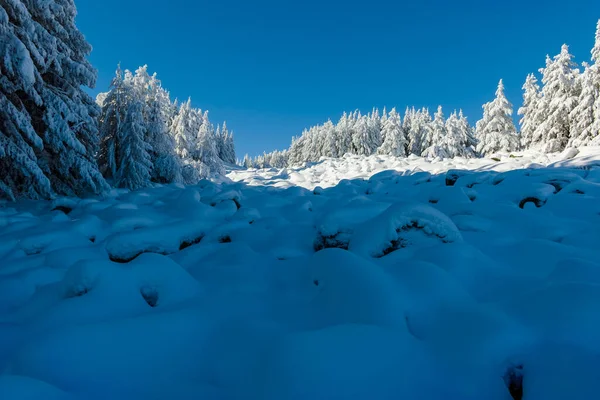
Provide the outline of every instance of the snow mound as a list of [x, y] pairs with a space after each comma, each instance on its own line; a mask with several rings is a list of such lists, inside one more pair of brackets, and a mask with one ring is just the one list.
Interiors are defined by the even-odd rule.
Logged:
[[433, 238], [442, 243], [462, 242], [462, 237], [458, 229], [449, 217], [432, 207], [423, 204], [397, 203], [388, 208], [385, 212], [361, 225], [352, 237], [348, 247], [350, 251], [360, 254], [378, 258], [397, 250], [411, 245], [413, 241], [413, 232], [418, 231], [428, 238]]
[[235, 170], [221, 183], [202, 181], [195, 186], [164, 185], [138, 191], [114, 190], [107, 197], [33, 202], [0, 203], [0, 399], [272, 399], [417, 399], [506, 400], [521, 393], [526, 400], [590, 399], [598, 393], [600, 303], [600, 230], [600, 148], [584, 148], [560, 154], [517, 153], [514, 157], [499, 155], [499, 160], [435, 159], [350, 156], [283, 170]]

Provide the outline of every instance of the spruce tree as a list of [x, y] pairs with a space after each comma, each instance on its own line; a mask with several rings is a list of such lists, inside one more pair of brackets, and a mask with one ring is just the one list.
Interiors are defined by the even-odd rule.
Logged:
[[500, 151], [504, 151], [509, 152], [518, 150], [519, 146], [519, 139], [511, 116], [513, 112], [512, 105], [505, 96], [503, 83], [500, 79], [498, 86], [495, 99], [491, 102], [483, 105], [483, 117], [476, 125], [476, 134], [479, 141], [477, 148], [477, 152], [484, 156]]
[[430, 125], [430, 129], [426, 138], [426, 140], [429, 145], [423, 152], [421, 155], [424, 157], [433, 158], [445, 158], [450, 157], [446, 144], [447, 136], [447, 132], [442, 106], [438, 106], [438, 109], [434, 116], [434, 118]]
[[119, 140], [121, 151], [120, 164], [115, 177], [115, 186], [126, 188], [133, 190], [148, 186], [152, 165], [149, 153], [152, 149], [145, 139], [146, 133], [146, 129], [143, 117], [143, 104], [138, 97], [132, 100], [132, 101], [126, 112], [125, 118], [119, 133]]
[[534, 139], [534, 134], [537, 128], [542, 123], [542, 115], [540, 111], [540, 106], [541, 96], [540, 89], [534, 74], [529, 74], [526, 79], [525, 83], [522, 88], [524, 90], [523, 99], [523, 104], [518, 111], [518, 115], [522, 116], [520, 120], [521, 132], [521, 138], [522, 146], [526, 148], [530, 147]]
[[594, 68], [585, 63], [583, 65], [585, 69], [579, 78], [580, 84], [582, 89], [579, 97], [577, 106], [571, 111], [569, 116], [571, 123], [570, 138], [568, 144], [569, 147], [575, 147], [584, 146], [590, 143], [599, 132], [594, 132], [594, 105], [595, 101], [598, 96], [598, 92], [594, 85]]
[[36, 1], [12, 0], [0, 6], [0, 170], [4, 171], [0, 178], [0, 197], [14, 199], [19, 197], [38, 198], [52, 198], [55, 194], [68, 195], [82, 195], [88, 193], [99, 193], [109, 188], [97, 168], [95, 157], [98, 148], [98, 134], [97, 119], [99, 111], [93, 99], [85, 93], [82, 87], [94, 87], [97, 73], [86, 59], [92, 49], [75, 25], [76, 10], [72, 0], [58, 0]]
[[203, 121], [199, 129], [197, 141], [196, 159], [205, 165], [211, 173], [222, 174], [224, 173], [224, 167], [221, 160], [218, 156], [214, 134], [214, 129], [208, 118], [208, 114], [206, 111], [203, 116]]
[[573, 61], [567, 45], [563, 45], [560, 54], [551, 59], [547, 56], [546, 67], [540, 70], [543, 76], [542, 98], [540, 103], [541, 121], [534, 133], [532, 142], [536, 147], [540, 147], [544, 152], [555, 152], [562, 151], [568, 143], [573, 125], [570, 118], [570, 114], [577, 105], [580, 90], [577, 79], [578, 73], [577, 66]]
[[408, 142], [405, 136], [404, 130], [402, 128], [402, 123], [400, 115], [397, 112], [395, 108], [393, 108], [386, 117], [382, 131], [382, 137], [385, 137], [385, 140], [377, 152], [380, 154], [390, 155], [396, 157], [405, 157], [407, 154]]
[[195, 143], [195, 137], [198, 131], [194, 132], [192, 130], [192, 119], [195, 118], [191, 104], [191, 99], [187, 99], [189, 100], [181, 105], [177, 115], [174, 119], [171, 128], [172, 135], [174, 136], [176, 148], [176, 152], [181, 159], [186, 159], [191, 157]]
[[475, 149], [478, 143], [473, 128], [469, 123], [466, 116], [465, 117], [461, 108], [458, 117], [458, 123], [461, 139], [464, 144], [464, 153], [462, 156], [467, 158], [471, 158], [476, 156]]

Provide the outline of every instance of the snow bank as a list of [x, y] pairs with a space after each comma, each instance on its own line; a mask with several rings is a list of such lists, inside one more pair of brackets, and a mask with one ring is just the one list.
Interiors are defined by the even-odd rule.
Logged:
[[600, 272], [597, 225], [600, 212], [600, 149], [544, 156], [529, 152], [497, 160], [426, 160], [419, 158], [347, 157], [284, 170], [234, 170], [222, 184], [205, 181], [193, 186], [168, 185], [132, 192], [117, 189], [105, 198], [0, 204], [0, 399], [99, 399], [389, 399], [511, 399], [508, 387], [521, 385], [526, 400], [590, 399], [598, 393]]

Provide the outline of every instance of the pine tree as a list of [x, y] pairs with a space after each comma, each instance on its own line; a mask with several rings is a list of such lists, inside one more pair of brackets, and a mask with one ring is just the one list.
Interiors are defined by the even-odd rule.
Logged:
[[438, 109], [431, 124], [430, 123], [431, 128], [426, 140], [429, 145], [422, 153], [422, 157], [435, 158], [437, 157], [442, 158], [446, 158], [450, 156], [447, 150], [446, 142], [447, 138], [447, 132], [442, 106], [438, 106]]
[[92, 49], [74, 23], [76, 10], [72, 0], [25, 1], [21, 0], [11, 0], [0, 5], [0, 168], [3, 172], [0, 178], [0, 195], [12, 199], [19, 197], [40, 198], [51, 198], [54, 194], [75, 195], [101, 192], [109, 188], [99, 171], [94, 157], [98, 147], [98, 132], [97, 125], [98, 109], [93, 99], [83, 91], [82, 86], [95, 87], [96, 73], [86, 58]]
[[148, 110], [146, 121], [147, 132], [146, 136], [151, 148], [150, 154], [151, 164], [153, 165], [151, 179], [152, 181], [161, 183], [181, 182], [181, 164], [179, 158], [175, 152], [175, 143], [174, 139], [169, 133], [166, 119], [168, 118], [167, 110], [164, 108], [165, 104], [161, 100], [161, 93], [157, 90], [149, 99]]
[[551, 59], [547, 56], [546, 67], [540, 70], [543, 76], [542, 98], [540, 104], [540, 108], [542, 121], [535, 131], [533, 137], [533, 145], [539, 146], [544, 152], [553, 152], [562, 151], [567, 144], [573, 127], [570, 118], [570, 114], [576, 106], [579, 95], [577, 76], [579, 72], [576, 68], [576, 64], [572, 60], [572, 56], [569, 52], [567, 45], [563, 45], [560, 54]]
[[206, 165], [211, 173], [224, 174], [224, 167], [221, 160], [218, 156], [216, 145], [216, 140], [215, 140], [213, 127], [208, 118], [208, 114], [206, 111], [203, 116], [203, 120], [198, 132], [197, 143], [197, 160]]
[[512, 105], [505, 96], [503, 83], [500, 79], [498, 86], [495, 99], [491, 102], [483, 105], [483, 117], [476, 125], [476, 134], [479, 141], [477, 147], [477, 151], [484, 156], [500, 151], [512, 152], [518, 150], [519, 146], [519, 138], [511, 116], [513, 112]]
[[356, 124], [352, 139], [353, 147], [355, 149], [355, 153], [359, 155], [371, 155], [371, 143], [369, 143], [369, 129], [368, 118], [365, 116], [359, 116]]
[[473, 129], [464, 115], [462, 109], [460, 109], [458, 117], [458, 126], [460, 133], [462, 143], [464, 143], [464, 153], [460, 156], [467, 158], [471, 158], [476, 156], [475, 149], [478, 143]]
[[407, 154], [408, 142], [405, 136], [404, 130], [402, 128], [402, 123], [400, 115], [397, 112], [395, 108], [392, 108], [385, 120], [382, 131], [382, 137], [385, 137], [385, 140], [377, 152], [380, 154], [384, 154], [396, 157], [405, 157]]
[[223, 162], [231, 164], [235, 164], [236, 160], [235, 149], [233, 139], [233, 133], [228, 131], [226, 122], [224, 122], [222, 128], [217, 130], [217, 134], [216, 134], [219, 144], [218, 149], [219, 153], [219, 157]]
[[368, 155], [375, 154], [382, 143], [381, 134], [382, 127], [379, 114], [379, 112], [376, 108], [368, 117], [367, 122], [367, 137]]
[[414, 107], [409, 121], [410, 125], [408, 132], [409, 147], [411, 153], [419, 156], [430, 146], [431, 142], [430, 142], [432, 135], [432, 119], [428, 109], [424, 108], [415, 112]]
[[180, 158], [185, 159], [191, 156], [193, 147], [195, 144], [195, 137], [198, 131], [194, 132], [192, 131], [193, 127], [192, 120], [195, 116], [191, 104], [191, 99], [188, 99], [188, 101], [182, 104], [177, 115], [174, 119], [171, 128], [172, 135], [174, 136], [176, 147], [176, 152]]
[[245, 154], [243, 161], [243, 166], [246, 168], [252, 168], [252, 161], [248, 154]]
[[122, 152], [120, 159], [120, 164], [115, 179], [115, 185], [119, 187], [127, 188], [132, 190], [142, 188], [147, 186], [150, 180], [150, 173], [152, 165], [149, 153], [152, 150], [149, 144], [145, 141], [146, 131], [145, 124], [143, 118], [143, 105], [140, 99], [134, 98], [126, 113], [123, 125], [119, 131], [119, 141]]
[[520, 120], [521, 132], [521, 139], [523, 147], [529, 147], [532, 143], [534, 138], [534, 134], [537, 128], [542, 122], [542, 115], [540, 112], [540, 106], [541, 96], [540, 89], [534, 74], [529, 74], [526, 79], [525, 83], [522, 88], [524, 90], [523, 99], [523, 104], [518, 111], [518, 115], [523, 116]]
[[599, 19], [597, 26], [594, 46], [591, 52], [593, 65], [590, 68], [591, 77], [590, 78], [593, 91], [595, 94], [595, 98], [593, 106], [593, 122], [590, 129], [592, 140], [591, 144], [600, 145], [600, 21]]
[[461, 119], [465, 116], [459, 116], [455, 110], [446, 121], [445, 127], [447, 133], [441, 145], [448, 157], [452, 158], [457, 157], [463, 157], [467, 158], [472, 156], [472, 149], [467, 145], [468, 137], [464, 131], [464, 125]]
[[579, 78], [582, 90], [578, 99], [578, 104], [570, 113], [571, 126], [570, 137], [568, 144], [569, 147], [576, 147], [588, 145], [598, 133], [593, 131], [594, 127], [594, 104], [598, 93], [593, 83], [594, 77], [594, 69], [585, 63], [583, 65], [585, 69]]
[[130, 100], [131, 92], [124, 83], [122, 71], [119, 64], [109, 90], [104, 100], [99, 120], [100, 124], [100, 136], [101, 140], [98, 161], [100, 170], [105, 177], [112, 178], [116, 177], [117, 170], [120, 163], [118, 156], [120, 152], [118, 136], [121, 129]]
[[596, 65], [600, 65], [600, 18], [597, 23], [596, 31], [595, 36], [595, 41], [594, 46], [591, 51], [591, 56], [592, 62]]
[[346, 112], [344, 112], [336, 126], [336, 145], [338, 157], [342, 157], [351, 150], [352, 137], [351, 133], [350, 124], [349, 118]]

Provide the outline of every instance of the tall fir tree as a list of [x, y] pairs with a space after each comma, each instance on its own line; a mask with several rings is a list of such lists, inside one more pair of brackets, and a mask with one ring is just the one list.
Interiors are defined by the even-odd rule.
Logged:
[[176, 146], [176, 152], [180, 158], [185, 159], [192, 156], [193, 149], [195, 145], [195, 138], [198, 131], [193, 132], [193, 125], [192, 121], [195, 117], [194, 111], [191, 106], [191, 99], [187, 99], [189, 100], [181, 105], [177, 114], [173, 120], [171, 128], [171, 131], [174, 137]]
[[83, 87], [94, 87], [97, 73], [86, 59], [92, 49], [75, 25], [76, 8], [72, 0], [57, 0], [37, 1], [11, 0], [0, 5], [0, 170], [4, 171], [0, 178], [0, 197], [14, 199], [20, 197], [37, 198], [52, 198], [55, 194], [68, 195], [79, 195], [104, 192], [108, 187], [97, 167], [95, 157], [98, 147], [98, 134], [97, 119], [99, 111], [93, 99], [84, 92]]
[[383, 124], [382, 135], [385, 139], [378, 151], [381, 154], [390, 155], [396, 157], [405, 157], [407, 154], [408, 142], [406, 138], [404, 130], [402, 128], [402, 120], [395, 108], [392, 108], [385, 120]]
[[216, 145], [216, 140], [214, 136], [215, 133], [213, 127], [208, 118], [208, 112], [203, 113], [203, 119], [198, 134], [196, 144], [197, 142], [196, 159], [205, 165], [210, 173], [223, 174], [224, 172], [224, 167], [222, 161], [218, 156], [218, 153]]
[[584, 146], [590, 143], [599, 132], [594, 132], [594, 105], [595, 101], [598, 96], [598, 92], [594, 85], [594, 78], [595, 72], [593, 66], [589, 66], [587, 63], [583, 63], [585, 70], [579, 77], [581, 88], [581, 92], [579, 96], [577, 104], [569, 114], [571, 127], [568, 147], [575, 147]]
[[593, 109], [593, 122], [590, 130], [592, 139], [590, 144], [600, 145], [600, 19], [597, 24], [594, 47], [591, 52], [592, 56], [591, 58], [593, 63], [590, 68], [592, 89], [595, 94]]
[[563, 45], [560, 53], [552, 59], [547, 56], [546, 67], [541, 69], [543, 86], [542, 91], [542, 97], [539, 109], [541, 122], [537, 127], [533, 135], [532, 144], [546, 152], [553, 152], [562, 151], [566, 146], [570, 137], [573, 126], [571, 121], [570, 114], [577, 105], [580, 92], [577, 77], [579, 72], [576, 65], [573, 61], [567, 45]]
[[500, 80], [498, 86], [495, 99], [491, 102], [483, 105], [483, 117], [476, 125], [476, 134], [479, 141], [477, 147], [477, 151], [484, 156], [501, 151], [510, 152], [518, 150], [519, 146], [519, 139], [512, 117], [513, 110], [512, 105], [505, 96], [503, 81]]
[[120, 162], [115, 178], [115, 186], [126, 188], [133, 190], [148, 186], [152, 165], [149, 152], [153, 149], [145, 140], [146, 134], [146, 130], [145, 123], [143, 119], [143, 104], [139, 98], [134, 98], [131, 103], [126, 112], [123, 124], [118, 133], [121, 152]]
[[440, 158], [446, 158], [450, 156], [447, 150], [445, 143], [447, 139], [447, 132], [442, 106], [438, 106], [438, 109], [434, 116], [434, 118], [430, 125], [430, 129], [426, 138], [426, 142], [430, 145], [420, 154], [424, 157], [433, 158], [439, 157]]
[[100, 136], [101, 140], [98, 158], [98, 162], [100, 170], [106, 178], [115, 178], [120, 161], [118, 158], [120, 151], [118, 136], [123, 124], [128, 105], [130, 101], [131, 92], [124, 83], [122, 70], [119, 64], [111, 83], [110, 89], [104, 98], [100, 118]]
[[534, 74], [529, 74], [522, 88], [524, 90], [523, 99], [523, 105], [519, 108], [518, 113], [521, 117], [520, 122], [521, 132], [521, 141], [523, 146], [527, 148], [533, 143], [534, 137], [534, 133], [543, 120], [543, 116], [540, 110], [540, 105], [541, 97], [540, 88], [537, 80]]
[[467, 117], [463, 113], [461, 108], [458, 115], [458, 125], [462, 142], [464, 143], [464, 153], [462, 156], [467, 158], [471, 158], [476, 156], [475, 150], [478, 143], [473, 128], [469, 123]]

